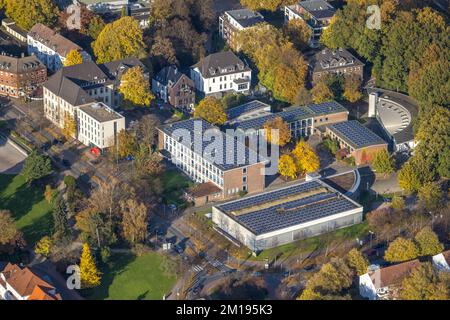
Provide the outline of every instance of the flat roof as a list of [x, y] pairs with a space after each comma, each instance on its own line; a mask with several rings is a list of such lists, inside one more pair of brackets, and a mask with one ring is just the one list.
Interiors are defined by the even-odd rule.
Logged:
[[[180, 143], [216, 166], [223, 171], [231, 170], [261, 162], [266, 162], [269, 160], [262, 157], [256, 152], [248, 147], [236, 138], [223, 132], [217, 127], [202, 119], [197, 118], [175, 122], [161, 127], [160, 130], [173, 138], [178, 138]], [[183, 129], [190, 135], [190, 139], [184, 139], [183, 132], [179, 131], [180, 137], [173, 137], [174, 133], [179, 129]], [[221, 150], [217, 150], [213, 147], [216, 143], [216, 137], [220, 137], [222, 141], [217, 141], [221, 147]], [[234, 150], [230, 149], [229, 143], [233, 143]], [[196, 150], [196, 145], [200, 146], [199, 150]], [[207, 136], [211, 138], [208, 142]]]
[[100, 122], [106, 122], [121, 119], [124, 117], [118, 113], [111, 108], [100, 102], [97, 103], [89, 104], [90, 105], [80, 106], [82, 107], [78, 108], [96, 120]]
[[271, 106], [258, 100], [254, 100], [232, 108], [229, 108], [226, 112], [229, 120], [232, 120], [241, 116], [247, 113], [252, 113], [258, 110], [263, 110], [268, 108], [270, 110]]
[[337, 214], [362, 207], [358, 204], [331, 187], [321, 180], [317, 179], [277, 189], [215, 206], [219, 210], [256, 235], [259, 235], [283, 229]]
[[362, 125], [359, 121], [355, 120], [351, 120], [332, 124], [327, 126], [334, 134], [343, 140], [353, 148], [358, 149], [374, 145], [387, 144], [384, 140], [369, 129]]
[[238, 10], [234, 10], [226, 11], [227, 15], [228, 14], [234, 19], [243, 27], [245, 28], [256, 24], [262, 22], [264, 22], [264, 19], [262, 15], [258, 12], [247, 9], [236, 9]]

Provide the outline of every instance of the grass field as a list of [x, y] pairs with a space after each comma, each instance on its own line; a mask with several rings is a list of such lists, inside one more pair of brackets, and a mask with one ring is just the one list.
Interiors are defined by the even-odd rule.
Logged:
[[21, 175], [6, 175], [0, 174], [0, 209], [5, 209], [10, 210], [16, 222], [17, 227], [23, 232], [28, 245], [33, 246], [37, 240], [50, 233], [51, 225], [51, 207], [44, 198], [43, 192], [40, 188], [28, 185]]
[[180, 172], [176, 170], [167, 170], [164, 174], [162, 178], [163, 194], [166, 204], [172, 204], [181, 205], [185, 202], [182, 198], [183, 194], [183, 190], [193, 185], [193, 182], [190, 180]]
[[163, 269], [161, 265], [163, 263], [164, 257], [156, 253], [149, 253], [139, 257], [129, 253], [115, 253], [110, 257], [108, 265], [103, 270], [102, 284], [98, 287], [86, 292], [86, 297], [90, 299], [103, 300], [117, 300], [121, 299], [126, 300], [161, 300], [165, 294], [168, 294], [176, 281], [176, 276], [172, 274], [167, 274]]

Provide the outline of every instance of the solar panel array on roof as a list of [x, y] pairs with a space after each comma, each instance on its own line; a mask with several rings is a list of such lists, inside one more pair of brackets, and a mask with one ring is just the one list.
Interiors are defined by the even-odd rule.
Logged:
[[[190, 133], [190, 141], [180, 138], [179, 142], [215, 165], [219, 168], [224, 171], [251, 164], [254, 164], [254, 159], [258, 162], [263, 162], [268, 160], [258, 155], [255, 151], [248, 148], [241, 142], [231, 136], [224, 133], [217, 127], [201, 119], [191, 119], [177, 122], [165, 126], [161, 128], [166, 134], [173, 137], [175, 130], [179, 129], [183, 129]], [[222, 150], [218, 150], [213, 153], [209, 153], [205, 152], [206, 147], [212, 146], [216, 139], [216, 136], [221, 136]], [[205, 133], [213, 133], [212, 130], [216, 134], [212, 136], [210, 141], [206, 141], [207, 139]], [[222, 157], [216, 162], [216, 157], [220, 155], [222, 151]], [[233, 151], [229, 147], [229, 143], [233, 142]], [[196, 149], [196, 146], [200, 146], [199, 150]]]
[[[250, 230], [255, 234], [262, 234], [282, 229], [343, 212], [360, 207], [350, 200], [331, 188], [323, 182], [318, 180], [305, 182], [292, 186], [275, 190], [251, 197], [245, 198], [220, 205], [217, 208]], [[295, 200], [283, 202], [281, 201], [273, 202], [298, 194], [304, 193], [318, 188], [319, 193], [312, 194], [302, 198], [289, 198]], [[255, 211], [233, 214], [234, 211], [245, 209], [251, 210], [255, 206]], [[266, 203], [270, 204], [269, 207], [261, 205]], [[327, 188], [322, 190], [319, 189], [325, 187]], [[271, 201], [275, 204], [270, 205]]]
[[381, 138], [373, 132], [364, 126], [356, 120], [347, 121], [336, 123], [329, 126], [329, 129], [339, 137], [349, 144], [352, 148], [358, 149], [372, 145], [385, 144], [386, 142]]
[[335, 113], [348, 111], [347, 109], [337, 102], [335, 101], [329, 101], [331, 102], [326, 102], [318, 104], [314, 104], [306, 106], [307, 109], [316, 116]]
[[241, 105], [236, 107], [231, 108], [227, 110], [228, 119], [231, 120], [236, 118], [246, 113], [252, 112], [259, 109], [264, 109], [268, 107], [270, 108], [270, 106], [258, 100], [254, 100]]

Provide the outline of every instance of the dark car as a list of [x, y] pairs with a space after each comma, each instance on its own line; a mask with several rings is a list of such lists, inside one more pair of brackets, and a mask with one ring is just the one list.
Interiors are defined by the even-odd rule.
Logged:
[[70, 164], [69, 160], [65, 159], [62, 159], [62, 164], [66, 167], [70, 167], [71, 163]]

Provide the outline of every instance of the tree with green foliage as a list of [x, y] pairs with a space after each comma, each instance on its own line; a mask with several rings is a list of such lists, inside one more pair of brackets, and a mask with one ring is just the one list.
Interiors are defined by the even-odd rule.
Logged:
[[89, 23], [87, 33], [92, 39], [96, 40], [101, 32], [105, 26], [106, 25], [103, 19], [97, 15], [95, 15], [91, 20]]
[[360, 276], [366, 273], [369, 265], [367, 258], [363, 256], [363, 255], [360, 251], [355, 248], [352, 248], [347, 254], [346, 259], [347, 263], [355, 272], [358, 276]]
[[76, 223], [75, 225], [78, 230], [81, 231], [81, 236], [82, 240], [86, 242], [99, 248], [103, 248], [115, 243], [117, 241], [117, 237], [114, 232], [114, 222], [106, 218], [105, 214], [97, 212], [96, 208], [89, 207], [80, 212], [76, 216]]
[[419, 204], [424, 208], [428, 210], [436, 210], [440, 208], [443, 204], [443, 193], [440, 186], [438, 182], [428, 182], [419, 188], [418, 194]]
[[247, 98], [244, 94], [231, 92], [226, 94], [221, 98], [221, 103], [222, 103], [225, 109], [227, 109], [235, 107], [245, 103], [245, 102]]
[[389, 262], [401, 262], [411, 260], [417, 258], [419, 255], [419, 250], [413, 241], [409, 239], [406, 239], [402, 237], [397, 237], [394, 241], [390, 243], [388, 248], [385, 253], [384, 259]]
[[388, 151], [384, 149], [375, 154], [372, 164], [373, 169], [378, 173], [384, 174], [385, 175], [393, 173], [395, 169], [395, 161], [393, 157], [389, 155]]
[[144, 72], [142, 68], [138, 66], [129, 69], [122, 75], [119, 90], [125, 100], [125, 102], [132, 105], [143, 106], [149, 106], [154, 98], [154, 97], [150, 89], [150, 85], [149, 80], [145, 78]]
[[30, 183], [34, 181], [42, 178], [52, 173], [53, 171], [50, 158], [44, 155], [39, 154], [35, 149], [28, 156], [25, 161], [24, 165], [20, 174], [24, 177], [26, 182]]
[[194, 110], [194, 116], [201, 118], [211, 123], [216, 125], [220, 125], [224, 124], [227, 120], [227, 115], [224, 109], [224, 107], [221, 101], [211, 96], [210, 96], [203, 99]]
[[435, 255], [440, 253], [444, 250], [444, 246], [439, 241], [438, 237], [434, 231], [429, 227], [425, 227], [417, 233], [414, 239], [419, 249], [420, 256], [430, 256]]
[[101, 279], [101, 273], [97, 269], [95, 262], [90, 250], [89, 246], [86, 242], [83, 246], [83, 249], [80, 261], [80, 277], [82, 288], [91, 288], [100, 285]]
[[6, 15], [10, 18], [15, 21], [17, 25], [29, 31], [35, 24], [40, 23], [49, 26], [53, 26], [57, 21], [59, 12], [58, 8], [53, 1], [45, 0], [6, 0]]
[[407, 300], [450, 300], [450, 277], [446, 271], [437, 271], [429, 261], [412, 270], [411, 273], [403, 280], [400, 294], [400, 298]]
[[71, 234], [70, 227], [68, 223], [67, 212], [66, 204], [62, 195], [58, 195], [53, 204], [53, 209], [52, 213], [53, 219], [53, 238], [57, 241], [63, 241], [68, 240]]
[[143, 32], [138, 23], [137, 20], [132, 17], [122, 17], [122, 18], [106, 25], [99, 34], [92, 46], [94, 53], [97, 58], [97, 63], [103, 63], [132, 57], [143, 58], [145, 55], [146, 46], [143, 40]]

